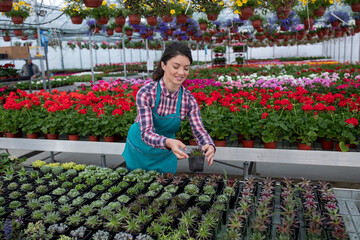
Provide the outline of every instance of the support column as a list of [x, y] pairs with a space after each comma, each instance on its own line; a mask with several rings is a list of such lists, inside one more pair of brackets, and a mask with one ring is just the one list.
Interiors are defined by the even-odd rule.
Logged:
[[344, 61], [342, 62], [346, 62], [346, 54], [347, 48], [346, 50], [347, 46], [347, 42], [346, 44], [347, 38], [345, 34], [344, 39], [344, 58], [343, 56]]
[[91, 35], [92, 37], [92, 32], [91, 30], [89, 36], [90, 52], [90, 64], [92, 79], [92, 83], [95, 84], [94, 74], [93, 61], [93, 57], [92, 50], [93, 52], [92, 44]]
[[123, 48], [123, 56], [124, 72], [124, 79], [128, 78], [127, 77], [126, 64], [126, 56], [125, 52], [126, 50], [124, 37], [122, 38]]

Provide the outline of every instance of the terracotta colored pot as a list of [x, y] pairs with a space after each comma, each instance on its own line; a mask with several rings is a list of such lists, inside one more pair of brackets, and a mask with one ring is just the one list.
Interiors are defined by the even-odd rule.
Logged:
[[116, 142], [117, 141], [117, 137], [116, 136], [112, 136], [106, 137], [104, 135], [104, 142]]
[[68, 136], [68, 140], [74, 141], [78, 141], [79, 139], [79, 135], [77, 134], [69, 134]]
[[34, 39], [38, 39], [38, 34], [35, 34], [33, 35]]
[[351, 8], [353, 12], [360, 12], [360, 2], [356, 3], [351, 4]]
[[289, 5], [279, 7], [276, 13], [278, 18], [281, 19], [287, 19], [290, 13], [291, 9], [291, 4], [287, 4]]
[[334, 20], [336, 21], [331, 22], [331, 26], [334, 27], [339, 27], [340, 23], [340, 21], [338, 20]]
[[[180, 30], [186, 32], [188, 30], [188, 26], [187, 25], [182, 25], [182, 26], [180, 26]], [[190, 33], [188, 33], [189, 36], [191, 36], [191, 34]], [[192, 35], [193, 35], [193, 34]]]
[[3, 137], [3, 132], [0, 132], [0, 137]]
[[254, 148], [254, 144], [256, 142], [253, 140], [247, 140], [243, 139], [242, 142], [243, 147], [246, 148]]
[[24, 40], [28, 40], [28, 36], [26, 35], [24, 35], [20, 37], [22, 38], [20, 39]]
[[[341, 151], [341, 149], [338, 142], [337, 143], [336, 141], [335, 146], [336, 151]], [[346, 144], [344, 145], [350, 148], [350, 144]]]
[[140, 24], [141, 18], [139, 15], [134, 14], [130, 14], [129, 17], [129, 23], [134, 25], [134, 24], [138, 25], [136, 24]]
[[360, 26], [360, 20], [355, 20], [355, 22], [356, 26]]
[[93, 7], [91, 8], [99, 7], [101, 6], [103, 1], [101, 0], [84, 0], [84, 3], [86, 7]]
[[226, 145], [226, 140], [214, 140], [214, 143], [216, 147], [225, 147]]
[[171, 29], [167, 29], [169, 30], [166, 30], [165, 34], [168, 36], [172, 36], [173, 34], [173, 30]]
[[207, 19], [210, 21], [216, 21], [218, 18], [218, 14], [207, 14]]
[[326, 12], [326, 8], [324, 6], [320, 6], [317, 10], [313, 10], [313, 13], [315, 17], [319, 17], [324, 16], [325, 12]]
[[39, 137], [39, 133], [34, 133], [30, 134], [26, 134], [28, 139], [38, 139]]
[[313, 26], [314, 20], [314, 18], [310, 17], [305, 19], [304, 20], [304, 26], [306, 30], [311, 30]]
[[21, 16], [12, 16], [11, 18], [13, 23], [16, 24], [22, 24], [24, 22], [24, 18]]
[[89, 141], [100, 141], [100, 137], [91, 135], [87, 136], [89, 137]]
[[114, 35], [114, 30], [112, 29], [107, 29], [107, 35], [110, 36]]
[[207, 23], [199, 23], [200, 30], [205, 31], [207, 28]]
[[95, 33], [99, 33], [100, 29], [99, 27], [94, 27], [93, 32]]
[[58, 133], [54, 133], [56, 134], [46, 134], [45, 137], [47, 139], [54, 140], [58, 139], [59, 136]]
[[83, 20], [83, 18], [79, 15], [75, 16], [72, 16], [71, 19], [72, 23], [75, 24], [82, 24]]
[[323, 150], [333, 150], [334, 142], [334, 140], [329, 140], [321, 139], [321, 145]]
[[9, 132], [5, 132], [5, 136], [8, 138], [21, 138], [22, 135], [21, 132], [13, 133]]
[[114, 27], [116, 28], [114, 29], [116, 33], [121, 33], [123, 28], [121, 27], [123, 26], [116, 26], [118, 27]]
[[272, 142], [266, 143], [264, 141], [264, 148], [269, 149], [276, 149], [277, 147], [277, 142], [275, 141], [276, 142]]
[[3, 12], [7, 12], [11, 11], [13, 3], [13, 1], [11, 0], [2, 0], [4, 1], [0, 1], [0, 11]]
[[260, 19], [256, 19], [258, 20], [254, 20], [252, 21], [252, 25], [254, 28], [258, 28], [261, 27], [262, 20]]
[[115, 18], [115, 21], [116, 25], [120, 25], [121, 26], [125, 25], [126, 19], [124, 16], [119, 16]]
[[193, 146], [197, 146], [197, 144], [195, 140], [191, 139], [189, 139], [189, 145]]
[[21, 29], [18, 29], [14, 30], [14, 35], [17, 36], [21, 36], [22, 34], [22, 30]]
[[249, 7], [245, 7], [240, 10], [240, 15], [239, 13], [240, 20], [249, 20], [251, 16], [252, 17], [254, 13], [254, 8]]
[[108, 23], [109, 19], [108, 17], [99, 17], [101, 18], [97, 19], [97, 23], [100, 25], [104, 25]]
[[155, 26], [157, 23], [157, 17], [155, 16], [149, 16], [145, 19], [147, 19], [147, 23], [151, 26]]
[[125, 33], [127, 36], [132, 36], [133, 34], [133, 30], [126, 30]]
[[177, 23], [180, 24], [185, 24], [187, 22], [188, 16], [186, 15], [179, 15], [181, 16], [177, 16], [176, 19]]
[[11, 37], [9, 36], [3, 36], [3, 40], [6, 42], [10, 41], [11, 39]]
[[297, 143], [298, 145], [298, 149], [301, 150], [311, 150], [311, 144], [309, 145], [302, 143]]
[[164, 22], [172, 22], [173, 21], [173, 17], [170, 15], [164, 15], [166, 16], [162, 16], [163, 23]]

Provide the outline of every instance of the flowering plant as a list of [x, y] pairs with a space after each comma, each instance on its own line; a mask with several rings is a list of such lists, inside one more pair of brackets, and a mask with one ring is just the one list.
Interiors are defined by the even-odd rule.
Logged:
[[0, 65], [0, 76], [3, 77], [9, 78], [10, 76], [14, 77], [19, 76], [19, 71], [13, 67], [15, 67], [15, 65], [8, 63], [9, 64]]
[[246, 7], [257, 8], [259, 5], [259, 1], [257, 0], [230, 0], [231, 8], [234, 12], [236, 14], [240, 14], [241, 9]]
[[25, 19], [30, 16], [31, 13], [33, 12], [32, 9], [31, 5], [25, 2], [26, 1], [21, 1], [15, 2], [14, 0], [13, 4], [13, 8], [8, 12], [1, 12], [7, 17], [11, 17], [15, 16], [22, 17]]
[[115, 16], [115, 12], [116, 4], [107, 4], [107, 2], [105, 1], [103, 1], [101, 6], [96, 8], [93, 8], [89, 10], [89, 16], [90, 16], [98, 20], [99, 19], [102, 17], [106, 17], [110, 18]]
[[266, 112], [262, 113], [262, 115], [261, 119], [258, 123], [262, 126], [259, 130], [262, 137], [262, 140], [266, 143], [278, 141], [280, 137], [284, 136], [287, 132], [289, 129], [286, 124], [285, 119], [282, 115], [285, 110], [281, 110], [280, 115], [278, 112], [274, 111]]
[[343, 151], [347, 151], [350, 149], [344, 144], [358, 144], [357, 137], [356, 137], [359, 131], [359, 126], [358, 128], [359, 123], [357, 118], [353, 117], [356, 115], [350, 114], [346, 114], [342, 113], [344, 114], [334, 114], [333, 118], [334, 122], [333, 123], [337, 125], [337, 127], [333, 129], [336, 141], [339, 142], [340, 149]]
[[0, 173], [3, 173], [5, 170], [9, 168], [13, 168], [15, 170], [21, 169], [22, 166], [21, 165], [22, 162], [26, 161], [26, 159], [25, 157], [21, 158], [16, 157], [18, 156], [13, 156], [8, 153], [1, 153], [0, 156]]
[[197, 4], [199, 5], [199, 9], [207, 14], [218, 14], [228, 5], [223, 2], [225, 1], [220, 1], [220, 2], [216, 0], [197, 0]]
[[107, 49], [109, 45], [109, 43], [105, 41], [102, 41], [100, 47], [103, 49]]
[[329, 12], [327, 15], [326, 20], [327, 23], [331, 23], [336, 21], [340, 21], [339, 20], [338, 18], [342, 19], [343, 21], [347, 23], [348, 22], [350, 18], [348, 13], [343, 11], [334, 11], [333, 14], [337, 16], [337, 17], [336, 17], [331, 14], [333, 12]]
[[62, 12], [66, 15], [70, 17], [79, 16], [83, 18], [84, 18], [87, 16], [88, 16], [89, 11], [85, 8], [81, 1], [75, 0], [71, 0], [67, 2], [66, 6], [61, 9]]
[[177, 16], [183, 15], [187, 15], [189, 16], [193, 14], [194, 10], [192, 7], [188, 7], [189, 5], [189, 1], [187, 0], [181, 0], [177, 1], [171, 0], [164, 0], [164, 4], [162, 10], [162, 15], [169, 15], [169, 14]]
[[76, 41], [69, 40], [67, 43], [67, 44], [73, 51], [75, 49], [77, 45]]

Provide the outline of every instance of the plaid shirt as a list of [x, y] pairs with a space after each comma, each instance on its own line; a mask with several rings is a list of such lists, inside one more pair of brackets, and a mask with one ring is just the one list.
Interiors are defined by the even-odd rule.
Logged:
[[[156, 134], [153, 124], [152, 109], [156, 106], [157, 86], [158, 80], [145, 85], [138, 91], [136, 100], [137, 110], [137, 116], [134, 122], [139, 122], [142, 140], [147, 144], [155, 148], [167, 149], [165, 142], [167, 138], [164, 136]], [[200, 113], [200, 110], [195, 98], [188, 90], [181, 86], [183, 94], [182, 99], [180, 113], [181, 120], [185, 120], [188, 117], [195, 140], [201, 147], [208, 144], [215, 146], [213, 141], [205, 129], [203, 125]], [[161, 92], [161, 96], [157, 110], [158, 116], [164, 116], [176, 113], [176, 107], [180, 89], [172, 93], [168, 91], [162, 79], [160, 80]]]

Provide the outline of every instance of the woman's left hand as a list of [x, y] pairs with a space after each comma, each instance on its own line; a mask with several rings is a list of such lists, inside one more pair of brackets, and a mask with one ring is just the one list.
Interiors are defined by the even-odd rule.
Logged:
[[205, 155], [207, 158], [208, 166], [211, 166], [212, 165], [215, 152], [215, 149], [213, 145], [211, 145], [207, 144], [202, 147], [203, 152], [204, 151], [205, 151]]

